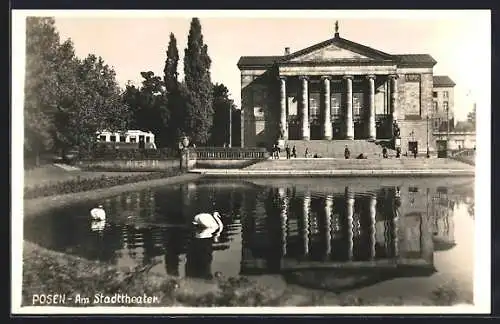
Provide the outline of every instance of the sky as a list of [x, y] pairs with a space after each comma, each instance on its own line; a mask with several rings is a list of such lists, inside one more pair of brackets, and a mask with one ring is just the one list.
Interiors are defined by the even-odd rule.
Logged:
[[[200, 17], [203, 36], [212, 60], [211, 73], [213, 82], [223, 83], [229, 88], [231, 96], [239, 108], [240, 102], [240, 72], [236, 65], [241, 56], [262, 55], [282, 55], [286, 46], [293, 52], [333, 37], [335, 21], [339, 20], [339, 32], [341, 37], [391, 54], [422, 53], [430, 54], [438, 62], [434, 69], [434, 75], [449, 75], [455, 82], [455, 119], [464, 119], [476, 101], [478, 109], [489, 109], [489, 95], [484, 88], [490, 86], [490, 21], [488, 11], [382, 11], [367, 10], [363, 11], [262, 11], [257, 13], [241, 11], [190, 12], [148, 11], [132, 13], [98, 13], [66, 12], [55, 14], [57, 28], [62, 40], [69, 38], [73, 40], [77, 56], [83, 57], [90, 53], [100, 56], [115, 69], [119, 83], [123, 87], [128, 80], [139, 85], [141, 81], [140, 71], [150, 71], [162, 76], [170, 32], [176, 36], [180, 56], [179, 73], [183, 76], [182, 59], [184, 55], [191, 18]], [[482, 100], [486, 95], [488, 100]]]

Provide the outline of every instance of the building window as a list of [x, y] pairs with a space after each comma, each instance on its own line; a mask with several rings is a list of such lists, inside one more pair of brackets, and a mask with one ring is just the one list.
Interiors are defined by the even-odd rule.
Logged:
[[341, 112], [340, 105], [341, 107], [341, 94], [339, 93], [333, 93], [331, 99], [331, 115], [332, 119], [335, 119], [339, 117]]
[[120, 135], [120, 142], [126, 142], [126, 136], [122, 135], [121, 137]]
[[435, 130], [439, 129], [440, 123], [441, 125], [441, 121], [438, 117], [438, 119], [434, 119], [434, 128]]
[[319, 100], [316, 100], [319, 98], [319, 94], [317, 94], [317, 96], [318, 98], [313, 97], [313, 94], [311, 94], [311, 97], [309, 101], [309, 108], [310, 118], [313, 119], [319, 119]]
[[433, 108], [435, 113], [439, 112], [438, 111], [438, 102], [434, 101], [436, 102], [433, 102]]
[[443, 110], [446, 112], [448, 112], [448, 103], [449, 102], [445, 101], [443, 103]]
[[106, 135], [100, 135], [100, 141], [105, 142], [106, 140]]
[[137, 141], [136, 137], [135, 136], [131, 136], [130, 139], [130, 143], [136, 143]]
[[353, 93], [353, 115], [358, 116], [363, 114], [363, 94], [361, 93]]
[[448, 99], [448, 94], [449, 96], [448, 91], [444, 91], [443, 94], [443, 98]]
[[150, 143], [150, 138], [151, 137], [147, 136], [145, 138], [146, 143]]
[[435, 90], [433, 93], [433, 98], [437, 98], [438, 96], [437, 92]]
[[116, 142], [116, 136], [115, 135], [111, 135], [110, 137], [110, 141], [112, 142]]

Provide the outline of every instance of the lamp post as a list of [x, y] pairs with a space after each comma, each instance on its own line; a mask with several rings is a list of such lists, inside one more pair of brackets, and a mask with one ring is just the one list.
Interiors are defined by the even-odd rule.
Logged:
[[228, 147], [232, 147], [232, 105], [229, 105], [229, 140]]
[[429, 142], [429, 115], [427, 115], [426, 118], [427, 134], [427, 146], [426, 157], [428, 158], [430, 157]]

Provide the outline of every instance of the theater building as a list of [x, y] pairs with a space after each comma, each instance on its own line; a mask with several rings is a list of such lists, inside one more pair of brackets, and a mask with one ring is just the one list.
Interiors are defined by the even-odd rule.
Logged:
[[[394, 142], [395, 124], [400, 132], [400, 144], [403, 152], [417, 146], [418, 152], [425, 152], [428, 145], [432, 152], [435, 148], [435, 141], [432, 137], [433, 129], [434, 81], [433, 68], [437, 62], [428, 54], [389, 54], [340, 37], [336, 23], [334, 37], [304, 49], [293, 52], [286, 48], [283, 56], [242, 56], [237, 64], [241, 74], [241, 143], [242, 147], [269, 146], [281, 139], [285, 141], [334, 141], [342, 140], [363, 141], [386, 140]], [[438, 80], [450, 80], [447, 76], [440, 76]]]

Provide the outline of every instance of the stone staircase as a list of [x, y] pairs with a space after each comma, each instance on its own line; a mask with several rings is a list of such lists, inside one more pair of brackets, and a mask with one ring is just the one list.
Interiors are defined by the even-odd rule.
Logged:
[[318, 159], [312, 158], [300, 158], [287, 160], [283, 158], [275, 160], [271, 159], [258, 163], [243, 169], [246, 170], [444, 170], [474, 170], [474, 167], [465, 163], [451, 159], [429, 158], [422, 157], [416, 157], [418, 158], [408, 157], [383, 159], [383, 158], [354, 159], [334, 158], [322, 158]]
[[[308, 148], [310, 156], [312, 157], [317, 153], [319, 157], [326, 158], [343, 158], [346, 144], [351, 152], [351, 158], [355, 158], [362, 153], [368, 157], [381, 157], [383, 147], [380, 142], [376, 142], [365, 140], [335, 140], [331, 141], [327, 140], [313, 140], [309, 141], [297, 140], [290, 140], [285, 143], [289, 145], [291, 150], [294, 145], [295, 145], [297, 152], [297, 157], [304, 157], [305, 149]], [[388, 148], [388, 154], [395, 156], [395, 151]], [[285, 156], [283, 150], [281, 156]]]

